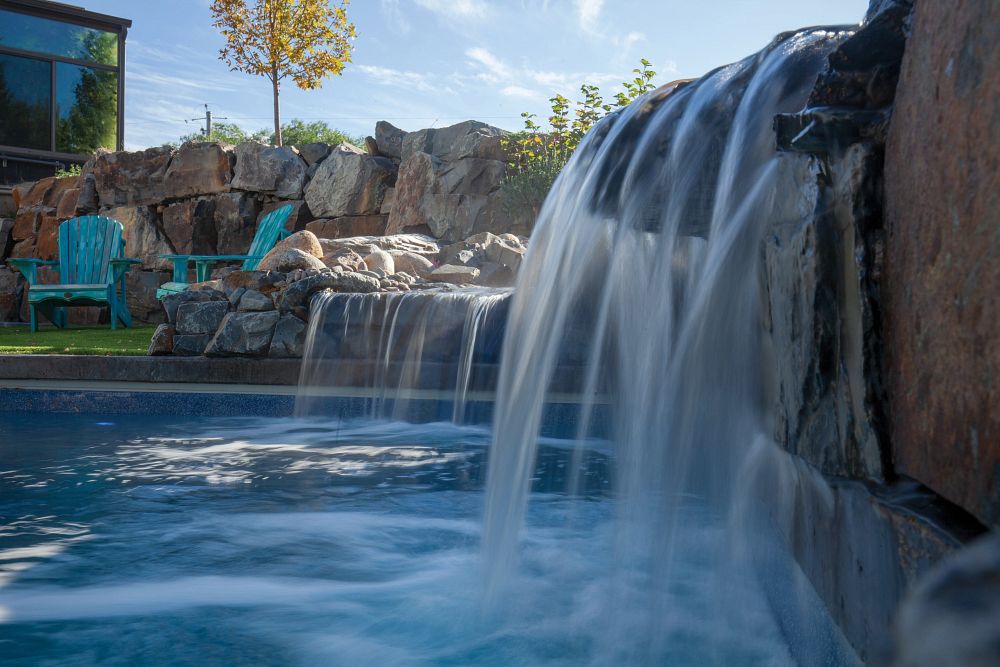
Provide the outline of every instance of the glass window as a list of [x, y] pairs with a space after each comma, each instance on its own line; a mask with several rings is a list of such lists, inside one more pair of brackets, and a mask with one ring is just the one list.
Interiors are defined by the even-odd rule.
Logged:
[[115, 72], [101, 70], [65, 63], [56, 63], [56, 103], [57, 115], [56, 138], [56, 151], [77, 154], [89, 154], [102, 147], [112, 149], [116, 147], [118, 78]]
[[5, 10], [0, 10], [0, 46], [44, 53], [114, 66], [118, 64], [118, 34]]
[[4, 145], [43, 150], [51, 150], [50, 134], [51, 120], [51, 64], [46, 61], [0, 54], [0, 145]]

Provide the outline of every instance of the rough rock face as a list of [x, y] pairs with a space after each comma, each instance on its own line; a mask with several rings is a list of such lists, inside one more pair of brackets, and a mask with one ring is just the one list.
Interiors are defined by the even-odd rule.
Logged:
[[393, 259], [394, 265], [397, 272], [404, 272], [411, 275], [426, 279], [434, 269], [434, 263], [425, 256], [417, 253], [401, 250], [393, 250], [388, 252]]
[[375, 130], [375, 139], [380, 154], [392, 158], [400, 159], [402, 155], [403, 143], [407, 133], [386, 121], [378, 121]]
[[162, 215], [162, 228], [176, 253], [209, 255], [217, 252], [218, 233], [215, 215], [216, 201], [210, 197], [186, 200], [165, 206]]
[[302, 358], [307, 329], [306, 323], [292, 315], [282, 315], [276, 324], [268, 354], [272, 358]]
[[205, 350], [206, 356], [263, 356], [267, 354], [279, 316], [275, 310], [268, 312], [256, 312], [228, 313], [223, 320], [216, 334], [211, 340]]
[[431, 280], [459, 285], [474, 284], [480, 276], [480, 270], [473, 267], [446, 264], [439, 267], [430, 273]]
[[193, 335], [214, 334], [230, 308], [228, 301], [208, 301], [206, 302], [190, 302], [182, 304], [178, 307], [176, 314], [176, 330], [179, 335]]
[[233, 189], [270, 194], [283, 199], [298, 199], [302, 197], [302, 192], [305, 182], [307, 165], [291, 147], [270, 147], [252, 142], [239, 145], [235, 150], [236, 161], [232, 183]]
[[508, 232], [504, 224], [499, 190], [505, 173], [505, 163], [497, 160], [465, 158], [452, 162], [447, 162], [428, 153], [416, 152], [402, 163], [396, 185], [387, 233], [394, 234], [427, 228], [433, 236], [451, 242], [458, 241], [483, 231]]
[[153, 333], [147, 353], [147, 355], [152, 356], [168, 355], [173, 353], [173, 339], [175, 334], [175, 330], [173, 326], [166, 324], [161, 324]]
[[174, 251], [165, 233], [161, 228], [154, 208], [149, 206], [132, 206], [113, 209], [106, 212], [107, 216], [119, 221], [123, 224], [123, 236], [126, 240], [125, 255], [143, 260], [143, 268], [171, 269], [170, 261], [158, 258], [162, 254], [172, 254]]
[[260, 206], [257, 199], [245, 193], [228, 193], [219, 195], [214, 198], [215, 208], [214, 220], [216, 229], [218, 254], [245, 254], [249, 249], [256, 230], [258, 216], [260, 212]]
[[503, 161], [505, 156], [500, 143], [501, 138], [506, 134], [504, 131], [481, 122], [471, 120], [443, 128], [424, 129], [405, 134], [402, 140], [401, 157], [405, 162], [417, 153], [426, 153], [445, 161], [455, 161], [467, 158], [480, 158], [488, 160]]
[[113, 207], [157, 204], [165, 199], [167, 195], [164, 178], [172, 153], [170, 148], [163, 147], [149, 149], [139, 152], [98, 152], [94, 159], [92, 171], [99, 204], [102, 208]]
[[347, 143], [338, 145], [322, 163], [305, 190], [305, 199], [314, 215], [325, 219], [379, 213], [386, 190], [394, 185], [396, 174], [396, 166], [388, 158], [371, 156]]
[[155, 298], [156, 290], [164, 283], [172, 279], [172, 271], [138, 270], [134, 268], [126, 274], [127, 291], [126, 296], [127, 307], [134, 318], [140, 321], [150, 323], [162, 323], [166, 316], [160, 301]]
[[319, 142], [307, 144], [297, 147], [301, 158], [304, 159], [309, 168], [323, 161], [331, 153], [331, 146], [325, 143]]
[[441, 264], [446, 265], [464, 266], [479, 269], [480, 273], [476, 280], [476, 284], [497, 287], [510, 286], [514, 284], [526, 250], [517, 237], [509, 234], [502, 237], [487, 232], [483, 232], [442, 249], [440, 256]]
[[24, 288], [24, 280], [20, 273], [3, 265], [0, 269], [0, 322], [18, 321]]
[[917, 2], [913, 33], [905, 54], [887, 148], [885, 175], [887, 229], [886, 292], [885, 308], [894, 460], [898, 470], [919, 480], [994, 527], [1000, 527], [1000, 355], [1000, 296], [1000, 167], [1000, 68], [1000, 4], [992, 0], [972, 0], [958, 4]]
[[332, 219], [325, 219], [315, 220], [307, 224], [305, 228], [322, 238], [341, 238], [345, 237], [381, 235], [385, 233], [388, 223], [388, 215], [375, 214], [343, 217]]
[[224, 192], [229, 190], [231, 177], [231, 166], [230, 155], [220, 143], [189, 143], [184, 145], [172, 156], [163, 176], [164, 199], [173, 199]]

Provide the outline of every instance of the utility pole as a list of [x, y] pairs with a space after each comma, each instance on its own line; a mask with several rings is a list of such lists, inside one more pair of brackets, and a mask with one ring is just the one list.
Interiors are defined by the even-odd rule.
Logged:
[[212, 135], [212, 113], [207, 104], [205, 104], [205, 128], [204, 133], [206, 138], [210, 138]]

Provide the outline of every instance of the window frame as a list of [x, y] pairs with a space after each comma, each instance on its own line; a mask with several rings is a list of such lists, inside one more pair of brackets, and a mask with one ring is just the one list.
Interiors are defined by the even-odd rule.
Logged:
[[60, 152], [56, 150], [56, 132], [58, 123], [56, 67], [58, 62], [113, 72], [118, 76], [116, 112], [116, 151], [124, 150], [125, 70], [125, 45], [128, 28], [132, 26], [130, 20], [94, 13], [75, 7], [37, 0], [0, 0], [0, 9], [25, 15], [112, 33], [117, 35], [118, 52], [117, 65], [108, 65], [92, 61], [11, 47], [0, 44], [0, 54], [46, 61], [50, 68], [50, 105], [49, 150], [43, 150], [0, 144], [0, 152], [13, 157], [17, 155], [41, 159], [45, 158], [73, 162], [83, 162], [89, 155]]

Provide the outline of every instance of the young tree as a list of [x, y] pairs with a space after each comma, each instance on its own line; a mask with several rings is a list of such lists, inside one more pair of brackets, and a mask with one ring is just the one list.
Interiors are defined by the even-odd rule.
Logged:
[[275, 145], [282, 146], [279, 100], [280, 82], [290, 77], [300, 89], [309, 90], [318, 88], [326, 77], [340, 74], [351, 58], [355, 28], [347, 19], [346, 10], [349, 0], [341, 0], [340, 5], [332, 5], [330, 0], [222, 0], [212, 0], [211, 9], [214, 24], [226, 39], [226, 45], [220, 52], [220, 58], [233, 70], [266, 77], [272, 84]]

